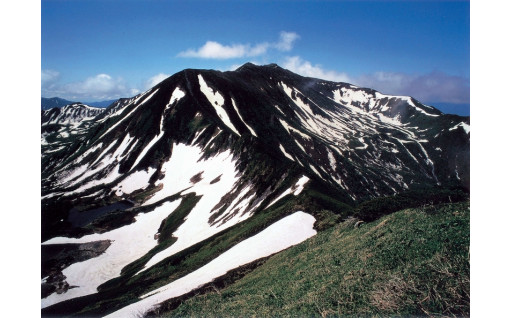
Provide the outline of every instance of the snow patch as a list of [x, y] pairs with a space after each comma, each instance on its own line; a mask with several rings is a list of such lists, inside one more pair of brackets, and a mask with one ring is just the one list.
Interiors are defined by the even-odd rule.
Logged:
[[156, 170], [155, 168], [150, 167], [147, 171], [143, 170], [134, 172], [127, 177], [115, 187], [112, 190], [116, 191], [116, 195], [120, 196], [124, 193], [125, 194], [130, 194], [135, 191], [141, 189], [146, 189], [149, 185], [149, 180]]
[[137, 165], [144, 157], [147, 153], [159, 140], [163, 135], [163, 131], [162, 131], [152, 139], [146, 146], [139, 155], [130, 169], [130, 170], [134, 169]]
[[337, 170], [336, 169], [336, 161], [334, 156], [332, 152], [328, 149], [327, 148], [329, 163], [330, 161], [330, 165], [333, 171]]
[[166, 106], [165, 109], [167, 109], [175, 103], [185, 96], [185, 92], [179, 89], [181, 88], [177, 87], [176, 87], [171, 96], [171, 98], [169, 102]]

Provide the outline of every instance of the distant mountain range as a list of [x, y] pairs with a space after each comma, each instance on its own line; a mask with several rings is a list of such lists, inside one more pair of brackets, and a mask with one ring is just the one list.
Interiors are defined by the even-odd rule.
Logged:
[[41, 108], [42, 110], [46, 110], [57, 107], [59, 108], [70, 104], [75, 103], [74, 102], [57, 97], [50, 98], [46, 98], [42, 97], [41, 100]]
[[[76, 103], [75, 101], [71, 101], [67, 100], [57, 97], [49, 98], [41, 97], [41, 110], [49, 110], [49, 109], [57, 107], [58, 108], [63, 107], [70, 104]], [[94, 102], [88, 102], [82, 103], [90, 106], [103, 108], [107, 107], [116, 101], [118, 101], [115, 99], [113, 100], [109, 100]]]
[[[397, 207], [416, 206], [461, 200], [469, 190], [470, 172], [470, 117], [445, 114], [410, 97], [386, 95], [369, 88], [299, 76], [274, 64], [259, 66], [248, 63], [235, 70], [226, 72], [190, 69], [177, 73], [137, 96], [117, 100], [105, 109], [75, 103], [62, 108], [41, 111], [41, 179], [42, 247], [46, 262], [42, 271], [42, 315], [71, 315], [129, 317], [141, 316], [157, 308], [165, 301], [190, 293], [242, 266], [259, 262], [274, 254], [304, 241], [350, 217], [370, 222]], [[266, 291], [262, 297], [277, 304], [282, 290]], [[341, 264], [349, 261], [322, 254], [322, 261]], [[375, 232], [376, 240], [387, 233], [376, 225]], [[400, 220], [416, 223], [415, 219], [405, 213]], [[401, 241], [396, 245], [407, 249], [411, 241]], [[304, 311], [308, 317], [319, 312]], [[372, 262], [371, 253], [363, 261]], [[364, 275], [359, 270], [349, 275]], [[422, 227], [413, 238], [425, 231]]]
[[118, 100], [116, 99], [112, 99], [114, 100], [109, 100], [94, 102], [85, 102], [83, 103], [90, 106], [104, 108], [109, 106]]

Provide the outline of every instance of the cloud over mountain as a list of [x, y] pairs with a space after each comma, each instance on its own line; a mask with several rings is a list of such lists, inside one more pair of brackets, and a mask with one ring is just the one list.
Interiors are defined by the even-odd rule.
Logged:
[[254, 44], [238, 44], [224, 45], [215, 41], [207, 41], [204, 45], [197, 49], [190, 49], [178, 53], [178, 57], [200, 58], [207, 59], [226, 59], [261, 56], [266, 53], [270, 49], [276, 49], [280, 51], [289, 51], [293, 48], [293, 44], [299, 37], [298, 33], [282, 31], [277, 42], [265, 42]]
[[292, 56], [285, 59], [283, 66], [288, 69], [304, 76], [319, 78], [328, 80], [345, 82], [364, 87], [371, 87], [385, 94], [402, 95], [411, 96], [419, 100], [427, 102], [435, 102], [456, 103], [461, 104], [470, 102], [470, 92], [469, 79], [459, 76], [450, 75], [440, 71], [435, 71], [425, 74], [409, 74], [401, 72], [387, 72], [381, 71], [357, 76], [353, 76], [346, 73], [327, 69], [318, 64], [314, 65], [310, 62], [298, 56]]
[[152, 77], [145, 81], [144, 88], [146, 90], [156, 85], [171, 75], [168, 74], [160, 73]]

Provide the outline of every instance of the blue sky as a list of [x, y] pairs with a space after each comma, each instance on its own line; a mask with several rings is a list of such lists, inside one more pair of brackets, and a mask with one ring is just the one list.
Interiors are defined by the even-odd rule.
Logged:
[[132, 96], [147, 89], [166, 77], [186, 68], [198, 68], [231, 70], [248, 61], [258, 64], [276, 63], [299, 74], [374, 88], [386, 94], [410, 95], [425, 103], [441, 107], [450, 107], [460, 113], [469, 115], [470, 40], [469, 1], [248, 1], [123, 1], [119, 0], [99, 1], [52, 1], [42, 0], [41, 5], [41, 96], [46, 97], [59, 97], [80, 101], [93, 101]]

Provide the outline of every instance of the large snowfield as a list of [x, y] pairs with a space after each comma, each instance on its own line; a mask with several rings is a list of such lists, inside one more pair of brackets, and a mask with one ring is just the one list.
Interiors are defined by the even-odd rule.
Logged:
[[125, 307], [105, 317], [142, 317], [145, 313], [156, 305], [168, 299], [182, 295], [207, 283], [227, 273], [228, 271], [261, 258], [268, 256], [300, 243], [315, 235], [317, 233], [313, 228], [315, 221], [314, 217], [302, 211], [298, 211], [274, 223], [259, 233], [239, 243], [210, 262], [197, 270], [169, 284], [159, 288], [143, 296], [142, 300]]
[[[178, 238], [174, 244], [152, 257], [141, 272], [154, 265], [160, 261], [217, 233], [250, 217], [250, 213], [239, 213], [228, 221], [218, 226], [211, 226], [208, 221], [211, 216], [211, 212], [220, 200], [221, 197], [234, 189], [236, 183], [239, 179], [237, 173], [233, 156], [230, 152], [222, 152], [215, 156], [205, 160], [201, 160], [202, 150], [198, 147], [181, 144], [174, 144], [173, 153], [169, 161], [162, 166], [166, 176], [156, 185], [163, 184], [163, 189], [156, 193], [146, 204], [157, 202], [163, 198], [185, 190], [182, 194], [193, 193], [202, 197], [186, 218], [185, 222], [172, 235]], [[195, 175], [200, 175], [202, 179], [194, 184], [191, 180]], [[231, 213], [234, 207], [228, 207], [223, 214]], [[220, 180], [212, 184], [211, 182], [220, 176]]]

